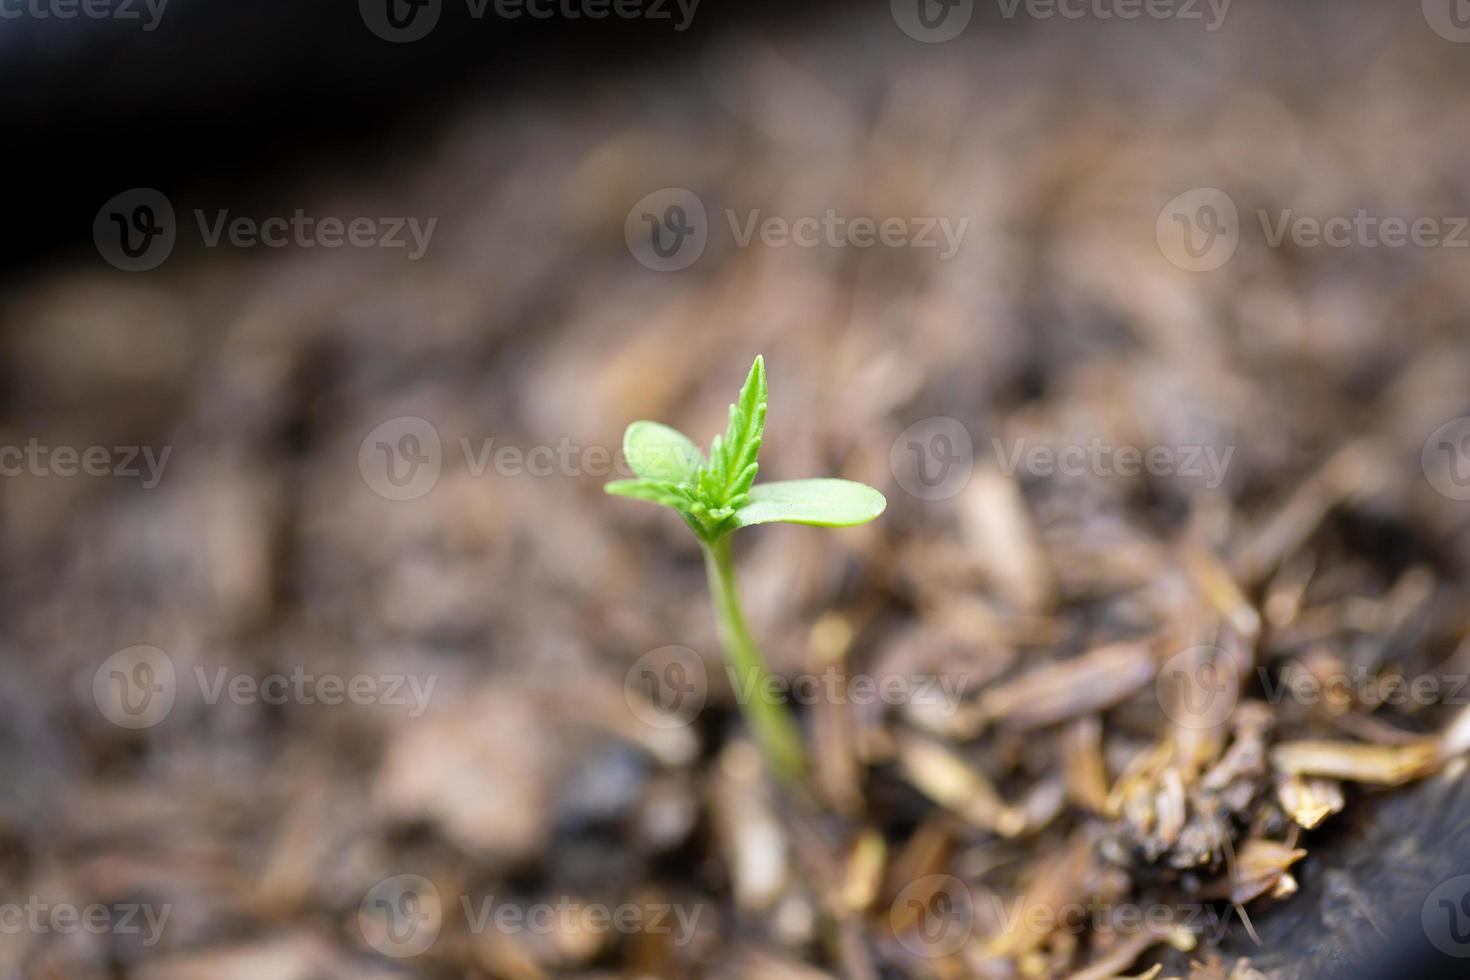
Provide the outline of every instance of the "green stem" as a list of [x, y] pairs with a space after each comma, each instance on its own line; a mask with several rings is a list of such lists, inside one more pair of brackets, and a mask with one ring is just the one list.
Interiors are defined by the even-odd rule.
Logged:
[[778, 776], [792, 784], [798, 783], [805, 770], [805, 757], [798, 729], [784, 705], [772, 697], [775, 693], [768, 682], [769, 671], [746, 623], [739, 599], [731, 556], [730, 535], [726, 534], [703, 544], [710, 589], [720, 633], [728, 659], [735, 674], [737, 698], [747, 721], [772, 768]]

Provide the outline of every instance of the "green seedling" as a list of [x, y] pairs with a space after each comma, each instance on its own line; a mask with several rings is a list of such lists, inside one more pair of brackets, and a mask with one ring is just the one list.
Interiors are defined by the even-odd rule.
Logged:
[[624, 455], [636, 478], [606, 484], [607, 493], [650, 501], [676, 510], [694, 532], [701, 545], [721, 640], [743, 691], [753, 694], [742, 703], [744, 714], [772, 769], [781, 777], [795, 783], [805, 771], [805, 757], [796, 725], [782, 705], [765, 697], [769, 671], [746, 622], [739, 599], [731, 555], [730, 538], [735, 531], [748, 526], [778, 522], [833, 527], [853, 526], [871, 521], [882, 513], [887, 504], [881, 492], [864, 484], [840, 479], [808, 479], [755, 484], [767, 410], [768, 391], [763, 357], [757, 355], [736, 403], [730, 407], [726, 433], [713, 439], [707, 458], [689, 437], [670, 427], [651, 421], [636, 421], [625, 430]]

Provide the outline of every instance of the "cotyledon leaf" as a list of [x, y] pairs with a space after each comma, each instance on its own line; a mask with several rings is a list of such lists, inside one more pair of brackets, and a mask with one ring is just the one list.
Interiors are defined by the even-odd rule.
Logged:
[[861, 483], [839, 479], [818, 478], [756, 484], [749, 492], [749, 500], [735, 513], [736, 527], [779, 522], [836, 527], [852, 526], [868, 522], [880, 515], [886, 507], [886, 500], [878, 490]]
[[704, 462], [700, 449], [682, 432], [660, 423], [649, 421], [636, 421], [626, 428], [623, 443], [624, 454], [630, 468], [640, 478], [664, 482], [681, 483], [690, 480]]

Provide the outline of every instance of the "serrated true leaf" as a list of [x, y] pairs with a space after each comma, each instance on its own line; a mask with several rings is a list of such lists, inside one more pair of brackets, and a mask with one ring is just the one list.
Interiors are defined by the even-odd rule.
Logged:
[[648, 480], [681, 483], [691, 480], [704, 462], [703, 455], [697, 446], [682, 432], [660, 423], [645, 420], [634, 422], [627, 427], [623, 440], [624, 455], [630, 468], [637, 476]]
[[701, 491], [714, 506], [732, 503], [749, 489], [754, 480], [758, 467], [757, 459], [762, 444], [768, 401], [768, 390], [763, 356], [757, 355], [735, 403], [729, 407], [729, 419], [726, 432], [712, 441], [708, 466], [699, 475]]
[[724, 446], [727, 456], [726, 474], [728, 481], [728, 493], [732, 496], [745, 492], [753, 483], [759, 452], [762, 445], [764, 428], [768, 405], [768, 386], [763, 356], [757, 355], [743, 385], [736, 404], [731, 406], [729, 427]]
[[868, 522], [880, 515], [886, 507], [886, 500], [878, 490], [864, 484], [848, 480], [819, 478], [757, 484], [750, 489], [748, 501], [734, 514], [737, 527], [778, 522], [837, 527], [851, 526]]

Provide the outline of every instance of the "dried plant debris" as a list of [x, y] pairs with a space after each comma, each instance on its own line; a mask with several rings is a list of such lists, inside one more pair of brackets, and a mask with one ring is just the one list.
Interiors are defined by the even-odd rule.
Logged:
[[[1270, 247], [1255, 215], [1439, 214], [1463, 192], [1470, 58], [1393, 4], [1342, 3], [1236, 5], [1242, 29], [1190, 35], [1190, 24], [974, 21], [952, 45], [918, 44], [883, 4], [787, 19], [772, 31], [694, 43], [640, 75], [599, 70], [595, 85], [547, 85], [443, 114], [384, 168], [326, 164], [310, 186], [252, 187], [250, 199], [319, 214], [441, 216], [430, 253], [410, 264], [354, 248], [184, 254], [138, 276], [59, 256], [8, 282], [0, 303], [0, 366], [8, 368], [0, 444], [173, 448], [160, 482], [4, 475], [0, 560], [0, 888], [59, 906], [171, 910], [158, 932], [112, 934], [0, 929], [0, 976], [51, 978], [794, 978], [1315, 980], [1389, 930], [1391, 904], [1445, 877], [1451, 841], [1470, 840], [1470, 510], [1436, 430], [1470, 414], [1464, 249]], [[674, 516], [606, 499], [626, 419], [667, 418], [704, 437], [726, 427], [731, 368], [766, 352], [779, 405], [760, 453], [763, 477], [819, 473], [876, 486], [889, 502], [881, 522], [824, 534], [789, 527], [741, 535], [733, 549], [749, 616], [809, 766], [794, 787], [772, 781], [727, 670], [698, 565]], [[970, 219], [960, 249], [768, 246], [759, 228], [832, 210], [842, 216]], [[696, 188], [709, 219], [707, 248], [692, 267], [668, 275], [639, 267], [620, 233], [635, 201], [658, 188]], [[1190, 186], [1227, 190], [1240, 210], [1238, 254], [1208, 273], [1174, 266], [1154, 235], [1161, 206]], [[92, 680], [109, 655], [145, 645], [168, 654], [178, 688], [171, 714], [154, 727], [130, 728], [100, 711]], [[401, 441], [384, 420], [430, 422], [442, 451], [437, 483], [414, 500], [369, 466]], [[236, 698], [296, 676], [409, 680], [370, 704]], [[231, 186], [197, 191], [239, 211]]]

